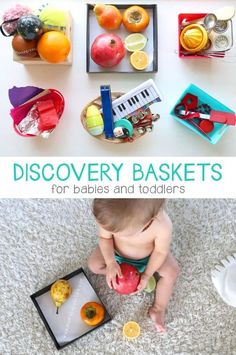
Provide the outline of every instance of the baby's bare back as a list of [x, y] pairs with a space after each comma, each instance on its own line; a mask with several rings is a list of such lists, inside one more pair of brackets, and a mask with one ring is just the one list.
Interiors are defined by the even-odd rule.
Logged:
[[156, 216], [150, 226], [146, 230], [142, 231], [141, 230], [134, 233], [132, 233], [132, 229], [128, 229], [121, 233], [117, 233], [113, 234], [114, 242], [115, 249], [117, 253], [125, 257], [132, 259], [141, 259], [151, 254], [153, 250], [155, 245], [155, 241], [162, 232], [163, 234], [163, 229], [170, 228], [171, 230], [171, 222], [166, 212], [162, 211], [157, 217]]

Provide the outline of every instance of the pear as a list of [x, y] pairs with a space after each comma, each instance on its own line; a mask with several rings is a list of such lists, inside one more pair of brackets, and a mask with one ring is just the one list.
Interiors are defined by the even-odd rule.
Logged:
[[70, 284], [67, 280], [59, 279], [61, 280], [57, 280], [51, 287], [50, 291], [50, 295], [57, 309], [56, 314], [58, 314], [58, 311], [59, 309], [70, 296], [72, 292], [72, 288]]

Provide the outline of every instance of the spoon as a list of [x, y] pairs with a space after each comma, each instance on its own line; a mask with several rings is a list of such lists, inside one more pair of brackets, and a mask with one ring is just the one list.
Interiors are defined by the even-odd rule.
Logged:
[[203, 20], [203, 23], [208, 33], [215, 27], [217, 20], [217, 18], [215, 14], [211, 13], [210, 13], [206, 15]]
[[211, 31], [215, 26], [217, 21], [217, 18], [215, 14], [211, 13], [210, 13], [205, 16], [205, 17], [191, 21], [187, 21], [186, 18], [183, 19], [181, 25], [182, 29], [183, 28], [191, 24], [195, 24], [200, 22], [198, 21], [203, 21], [203, 23], [207, 31]]

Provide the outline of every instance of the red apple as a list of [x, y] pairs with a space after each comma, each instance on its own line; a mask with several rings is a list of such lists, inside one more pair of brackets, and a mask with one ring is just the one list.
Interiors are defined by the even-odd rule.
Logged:
[[136, 268], [134, 266], [127, 263], [121, 263], [120, 266], [122, 274], [121, 278], [117, 276], [117, 282], [118, 286], [116, 287], [115, 291], [120, 294], [129, 294], [136, 291], [138, 285], [140, 281], [140, 274]]
[[91, 50], [91, 57], [94, 62], [99, 65], [103, 67], [113, 67], [119, 64], [124, 57], [125, 55], [125, 48], [123, 43], [121, 39], [118, 35], [105, 33], [100, 35], [96, 37], [92, 45]]

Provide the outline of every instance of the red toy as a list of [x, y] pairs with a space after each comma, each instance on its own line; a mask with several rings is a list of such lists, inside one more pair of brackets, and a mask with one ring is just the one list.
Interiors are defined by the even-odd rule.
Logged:
[[117, 275], [117, 282], [118, 286], [116, 287], [115, 291], [120, 294], [129, 294], [134, 292], [137, 291], [137, 287], [140, 281], [140, 274], [136, 268], [132, 265], [127, 263], [121, 263], [120, 265], [122, 276], [120, 279]]

